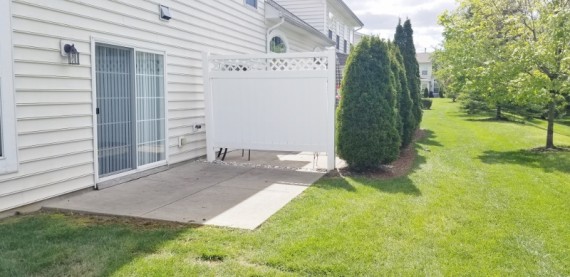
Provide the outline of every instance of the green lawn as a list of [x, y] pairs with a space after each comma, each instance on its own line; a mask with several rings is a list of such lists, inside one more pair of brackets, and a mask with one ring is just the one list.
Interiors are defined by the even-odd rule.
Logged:
[[[481, 117], [465, 115], [458, 110], [458, 105], [446, 99], [435, 99], [433, 109], [425, 112], [423, 127], [428, 130], [428, 137], [417, 144], [418, 156], [414, 170], [408, 176], [390, 181], [380, 181], [361, 178], [337, 178], [321, 180], [254, 232], [206, 227], [192, 228], [168, 225], [143, 225], [88, 217], [41, 214], [16, 217], [0, 221], [0, 276], [39, 275], [53, 276], [128, 275], [184, 276], [198, 274], [209, 275], [524, 275], [570, 276], [570, 153], [535, 153], [524, 150], [544, 145], [545, 133], [542, 123], [525, 124], [506, 122], [490, 122]], [[556, 125], [556, 143], [570, 145], [570, 126]]]

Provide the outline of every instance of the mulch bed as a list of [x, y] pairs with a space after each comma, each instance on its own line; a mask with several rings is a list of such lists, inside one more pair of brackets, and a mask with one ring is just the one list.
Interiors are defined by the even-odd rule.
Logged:
[[555, 148], [551, 148], [541, 147], [530, 149], [530, 152], [540, 153], [551, 152], [570, 152], [570, 146], [555, 146]]
[[426, 136], [426, 131], [421, 129], [416, 131], [413, 142], [407, 147], [401, 151], [399, 159], [388, 165], [383, 165], [375, 169], [360, 172], [352, 171], [347, 167], [337, 169], [326, 174], [327, 177], [344, 177], [348, 176], [357, 177], [363, 177], [375, 179], [386, 180], [398, 178], [407, 175], [412, 170], [417, 153], [415, 149], [415, 142], [422, 139]]

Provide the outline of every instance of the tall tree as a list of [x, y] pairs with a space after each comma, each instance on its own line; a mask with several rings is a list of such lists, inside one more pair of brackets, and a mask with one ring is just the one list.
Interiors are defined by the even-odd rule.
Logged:
[[415, 130], [417, 124], [413, 112], [413, 102], [409, 90], [403, 58], [398, 47], [393, 43], [389, 43], [390, 49], [391, 69], [393, 76], [393, 86], [396, 91], [398, 103], [397, 105], [399, 117], [398, 122], [400, 124], [399, 129], [402, 142], [402, 147], [408, 146], [412, 141]]
[[337, 113], [337, 119], [336, 138], [338, 155], [348, 163], [350, 167], [356, 170], [364, 170], [376, 167], [381, 164], [391, 162], [397, 158], [399, 154], [400, 139], [396, 123], [397, 116], [396, 111], [396, 96], [390, 80], [390, 62], [388, 54], [388, 45], [376, 37], [365, 37], [351, 53], [347, 61], [341, 94], [341, 99]]
[[416, 123], [415, 128], [418, 128], [421, 122], [422, 118], [421, 96], [422, 96], [420, 83], [419, 66], [416, 56], [416, 52], [413, 37], [413, 31], [411, 22], [408, 18], [403, 25], [399, 21], [394, 38], [394, 43], [398, 46], [403, 57], [404, 65], [407, 77], [408, 86], [413, 103], [412, 110]]
[[496, 103], [498, 112], [503, 104], [515, 104], [529, 107], [539, 105], [546, 108], [548, 122], [546, 148], [554, 148], [554, 121], [558, 108], [567, 105], [566, 97], [569, 93], [570, 55], [570, 0], [461, 0], [458, 8], [452, 12], [444, 14], [439, 21], [444, 27], [444, 47], [441, 57], [442, 70], [438, 75], [448, 75], [451, 85], [468, 91], [475, 92], [489, 102]]
[[[505, 22], [503, 16], [512, 12], [510, 6], [501, 6], [499, 2], [494, 8], [480, 1], [464, 1], [454, 14], [444, 13], [440, 19], [441, 24], [447, 26], [444, 33], [445, 41], [445, 51], [435, 51], [434, 60], [437, 65], [435, 74], [442, 85], [449, 85], [453, 78], [462, 80], [461, 83], [455, 82], [456, 89], [463, 90], [464, 98], [470, 101], [483, 101], [486, 108], [494, 108], [496, 112], [496, 119], [503, 119], [502, 112], [504, 108], [512, 109], [517, 108], [512, 98], [508, 93], [509, 83], [516, 75], [513, 65], [508, 62], [511, 53], [503, 47], [509, 41], [515, 39], [507, 34], [511, 22]], [[482, 34], [483, 28], [489, 31]]]

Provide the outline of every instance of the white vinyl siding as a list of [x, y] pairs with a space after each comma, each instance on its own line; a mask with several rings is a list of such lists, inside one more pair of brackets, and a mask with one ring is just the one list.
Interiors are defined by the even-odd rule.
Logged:
[[316, 48], [322, 48], [321, 44], [312, 41], [305, 36], [300, 35], [297, 33], [289, 32], [287, 38], [289, 50], [289, 52], [311, 52], [315, 51]]
[[[202, 72], [202, 50], [218, 54], [263, 53], [266, 45], [263, 1], [258, 1], [258, 10], [253, 10], [244, 4], [244, 0], [228, 0], [220, 1], [198, 0], [189, 1], [177, 0], [156, 1], [150, 0], [65, 1], [61, 0], [12, 0], [12, 9], [16, 109], [19, 162], [19, 172], [0, 176], [0, 211], [31, 203], [94, 185], [93, 89], [92, 85], [91, 44], [93, 38], [120, 45], [130, 45], [135, 48], [165, 51], [166, 70], [167, 120], [168, 129], [167, 140], [169, 163], [179, 162], [205, 155], [205, 133], [193, 131], [192, 125], [204, 123], [204, 102]], [[81, 65], [68, 65], [60, 53], [60, 40], [72, 41], [80, 53]], [[159, 20], [158, 9], [159, 3], [170, 7], [172, 19], [167, 22]], [[185, 144], [179, 148], [178, 143], [179, 136], [185, 138]]]
[[327, 34], [328, 30], [326, 29], [325, 20], [325, 12], [326, 8], [324, 0], [275, 0], [278, 4], [282, 6], [291, 12], [310, 25], [324, 34]]

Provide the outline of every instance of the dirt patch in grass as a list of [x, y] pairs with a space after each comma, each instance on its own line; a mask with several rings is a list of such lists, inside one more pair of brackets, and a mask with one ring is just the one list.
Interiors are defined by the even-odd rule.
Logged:
[[170, 229], [181, 229], [191, 227], [196, 227], [199, 225], [194, 225], [181, 223], [156, 220], [151, 220], [139, 218], [131, 217], [87, 214], [63, 211], [58, 211], [40, 210], [40, 211], [23, 215], [19, 215], [16, 217], [23, 217], [34, 216], [42, 214], [49, 215], [62, 216], [74, 221], [76, 224], [85, 225], [123, 225], [137, 228], [138, 229], [161, 229], [165, 228]]
[[412, 170], [417, 154], [415, 147], [415, 142], [427, 136], [426, 131], [421, 129], [416, 131], [413, 142], [400, 152], [400, 158], [389, 165], [383, 165], [375, 169], [359, 172], [352, 171], [348, 167], [340, 168], [334, 171], [327, 173], [326, 177], [344, 177], [349, 176], [360, 177], [364, 177], [376, 179], [387, 180], [398, 178], [407, 175]]

